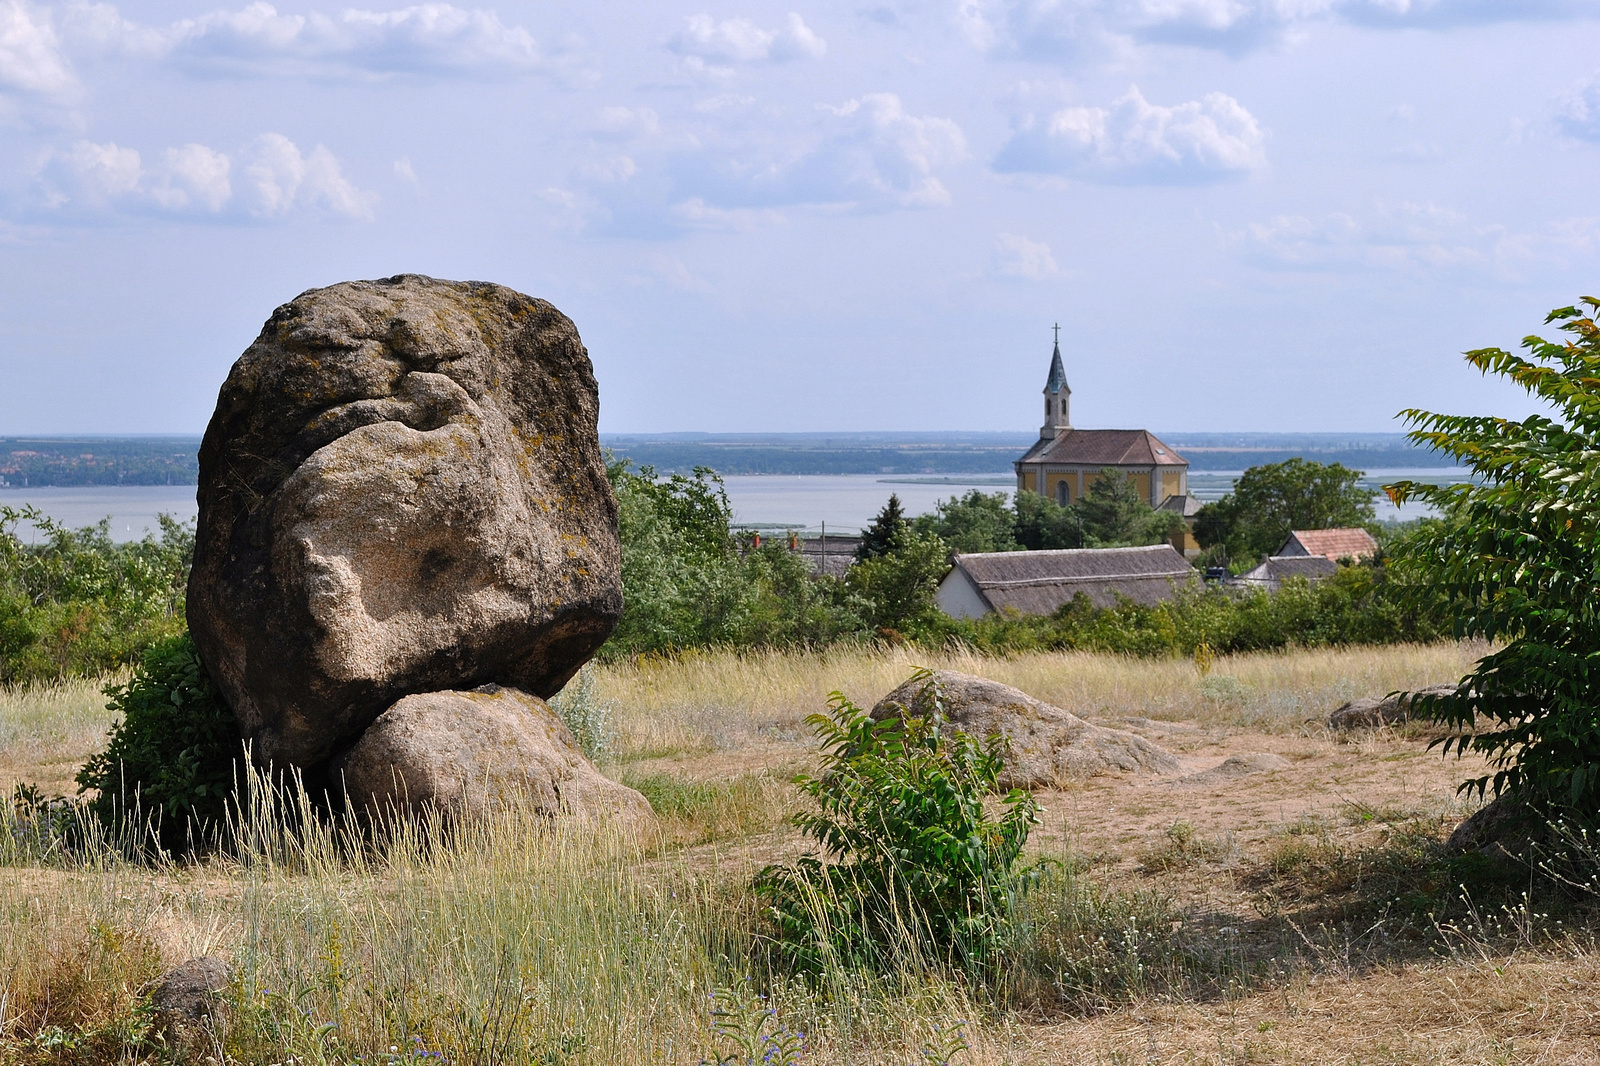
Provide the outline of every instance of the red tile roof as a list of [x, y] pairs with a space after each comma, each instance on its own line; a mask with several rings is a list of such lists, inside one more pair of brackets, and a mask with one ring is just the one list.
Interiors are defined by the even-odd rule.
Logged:
[[1370, 558], [1377, 550], [1377, 543], [1364, 528], [1337, 528], [1332, 529], [1292, 531], [1279, 555], [1300, 555], [1321, 556], [1336, 561], [1342, 558]]
[[1021, 462], [1036, 462], [1100, 466], [1131, 465], [1188, 465], [1181, 455], [1145, 430], [1101, 430], [1067, 429], [1051, 439], [1042, 439], [1022, 457]]

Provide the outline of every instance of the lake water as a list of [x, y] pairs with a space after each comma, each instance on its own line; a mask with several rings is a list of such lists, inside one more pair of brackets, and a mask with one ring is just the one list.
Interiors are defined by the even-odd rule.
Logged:
[[[737, 475], [724, 479], [736, 524], [748, 528], [818, 532], [825, 521], [829, 532], [854, 533], [873, 519], [892, 493], [898, 494], [908, 516], [932, 511], [940, 501], [974, 490], [1011, 493], [1014, 480], [1009, 471], [985, 475], [914, 476], [852, 475]], [[110, 517], [114, 539], [135, 540], [159, 530], [155, 515], [163, 512], [181, 520], [193, 519], [197, 511], [193, 486], [121, 486], [107, 487], [0, 489], [0, 505], [16, 508], [31, 504], [52, 518], [76, 529]], [[1373, 487], [1404, 478], [1442, 483], [1461, 479], [1458, 471], [1431, 469], [1371, 470], [1362, 482]], [[1230, 490], [1238, 472], [1210, 472], [1190, 475], [1191, 493], [1203, 500], [1217, 499]], [[1380, 520], [1420, 517], [1429, 510], [1414, 504], [1398, 510], [1380, 495], [1375, 503]], [[21, 531], [26, 538], [32, 532], [24, 526]]]

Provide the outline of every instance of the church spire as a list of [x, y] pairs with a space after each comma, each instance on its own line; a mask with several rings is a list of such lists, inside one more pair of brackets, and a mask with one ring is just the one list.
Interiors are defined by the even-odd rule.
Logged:
[[1070, 430], [1069, 405], [1071, 391], [1068, 385], [1059, 346], [1059, 323], [1053, 327], [1055, 332], [1055, 342], [1047, 382], [1044, 390], [1045, 400], [1045, 421], [1041, 429], [1041, 438], [1053, 438], [1064, 430]]

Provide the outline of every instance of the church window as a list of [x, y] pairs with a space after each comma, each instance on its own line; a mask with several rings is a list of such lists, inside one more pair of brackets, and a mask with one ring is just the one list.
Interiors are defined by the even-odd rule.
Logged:
[[1061, 409], [1061, 413], [1066, 416], [1067, 413], [1068, 405], [1068, 401], [1063, 398], [1060, 403]]
[[1058, 505], [1067, 506], [1070, 501], [1068, 484], [1066, 480], [1062, 480], [1057, 483], [1056, 492]]

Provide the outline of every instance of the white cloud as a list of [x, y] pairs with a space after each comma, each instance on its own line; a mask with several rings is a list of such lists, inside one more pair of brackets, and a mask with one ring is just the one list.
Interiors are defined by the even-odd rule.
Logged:
[[314, 208], [345, 217], [370, 218], [372, 197], [356, 189], [342, 174], [338, 162], [326, 148], [318, 145], [308, 156], [281, 134], [264, 134], [235, 158], [205, 145], [191, 144], [164, 150], [156, 167], [147, 167], [136, 149], [84, 140], [47, 157], [38, 175], [46, 209], [84, 215], [124, 212], [214, 216], [282, 217], [298, 209]]
[[1220, 92], [1170, 107], [1150, 104], [1135, 85], [1109, 108], [1079, 107], [1061, 109], [1043, 118], [1027, 116], [995, 159], [994, 167], [999, 172], [1052, 174], [1112, 183], [1202, 183], [1238, 177], [1265, 165], [1265, 136], [1254, 116], [1233, 98]]
[[[603, 153], [573, 167], [576, 190], [564, 193], [563, 212], [578, 211], [600, 229], [637, 236], [668, 236], [689, 229], [744, 229], [782, 219], [782, 210], [802, 206], [842, 211], [877, 211], [944, 206], [952, 199], [941, 177], [968, 156], [964, 131], [948, 118], [910, 113], [895, 94], [866, 94], [838, 105], [823, 105], [799, 116], [773, 111], [718, 125], [706, 120], [631, 142], [628, 154]], [[637, 114], [616, 115], [619, 128], [636, 126]]]
[[657, 134], [660, 128], [659, 116], [652, 108], [631, 109], [620, 105], [602, 108], [597, 119], [594, 132], [597, 137], [609, 140], [627, 140]]
[[76, 80], [48, 14], [19, 0], [4, 0], [0, 5], [0, 88], [40, 95], [60, 94], [76, 87]]
[[237, 10], [217, 11], [173, 24], [166, 32], [174, 59], [205, 69], [234, 73], [263, 73], [309, 69], [383, 74], [429, 72], [486, 74], [527, 71], [540, 65], [538, 45], [526, 28], [505, 26], [494, 12], [433, 2], [389, 11], [346, 9], [335, 18], [315, 12], [305, 16], [282, 14], [270, 3], [256, 2]]
[[343, 177], [339, 164], [330, 151], [319, 145], [306, 156], [288, 137], [270, 132], [258, 138], [243, 155], [244, 206], [251, 215], [265, 218], [280, 217], [299, 206], [319, 206], [335, 214], [355, 218], [370, 218], [371, 212], [370, 197], [358, 190]]
[[230, 174], [232, 165], [229, 157], [204, 145], [191, 144], [178, 148], [169, 148], [164, 152], [162, 172], [149, 192], [157, 204], [169, 210], [181, 210], [194, 207], [213, 213], [220, 212], [232, 197]]
[[1564, 132], [1579, 139], [1600, 142], [1600, 79], [1591, 79], [1573, 89], [1558, 101], [1556, 116], [1557, 122]]
[[48, 183], [47, 202], [52, 207], [70, 204], [102, 209], [137, 192], [144, 175], [139, 151], [112, 143], [100, 144], [81, 140], [65, 151], [47, 160], [46, 171]]
[[995, 241], [990, 263], [990, 270], [998, 275], [1036, 281], [1060, 274], [1059, 269], [1047, 244], [1017, 234], [1000, 233]]
[[1600, 248], [1600, 220], [1588, 218], [1569, 219], [1534, 230], [1515, 232], [1502, 225], [1477, 222], [1448, 207], [1426, 202], [1377, 207], [1366, 219], [1340, 212], [1318, 217], [1285, 214], [1228, 235], [1228, 243], [1244, 257], [1268, 269], [1317, 272], [1476, 273], [1512, 279], [1528, 271], [1549, 267], [1567, 267], [1576, 260], [1590, 261]]
[[1161, 43], [1213, 49], [1235, 54], [1294, 40], [1318, 25], [1340, 20], [1375, 27], [1448, 27], [1467, 24], [1593, 17], [1600, 14], [1593, 0], [1242, 0], [961, 0], [957, 18], [971, 42], [982, 50], [1053, 62], [1075, 59], [1083, 54], [1115, 51], [1132, 43]]
[[782, 28], [768, 31], [744, 17], [719, 21], [705, 13], [689, 16], [685, 26], [668, 41], [668, 48], [700, 67], [719, 68], [820, 58], [826, 51], [826, 42], [810, 29], [799, 14], [791, 12]]

